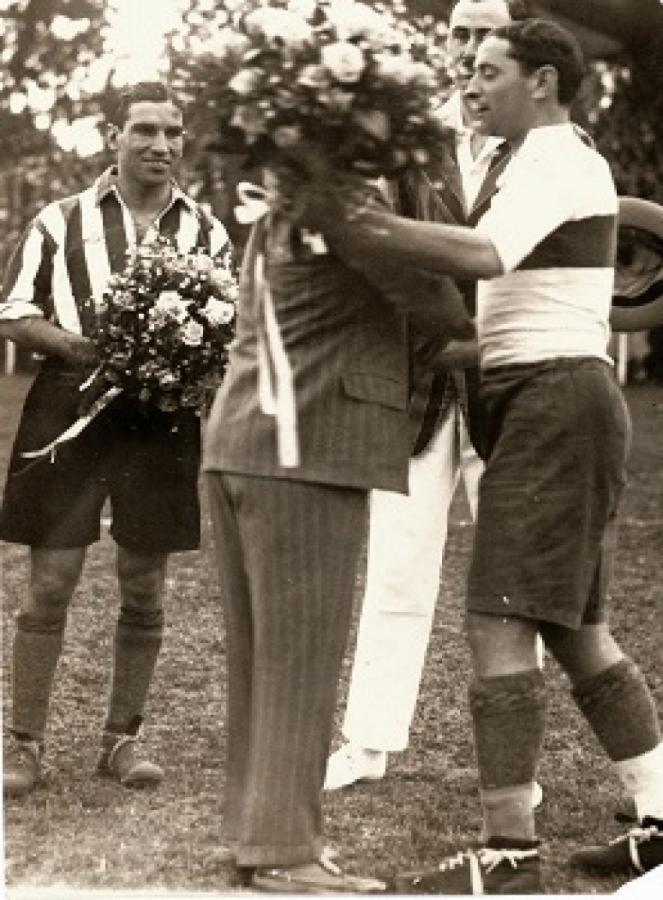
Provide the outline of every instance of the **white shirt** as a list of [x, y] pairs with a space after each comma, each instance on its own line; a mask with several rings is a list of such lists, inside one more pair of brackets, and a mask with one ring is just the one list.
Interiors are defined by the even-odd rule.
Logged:
[[618, 200], [608, 164], [602, 156], [582, 142], [571, 124], [538, 127], [530, 132], [499, 178], [498, 191], [475, 230], [492, 241], [506, 274], [477, 284], [477, 325], [482, 368], [571, 356], [592, 356], [607, 360], [608, 324], [614, 277], [614, 247]]

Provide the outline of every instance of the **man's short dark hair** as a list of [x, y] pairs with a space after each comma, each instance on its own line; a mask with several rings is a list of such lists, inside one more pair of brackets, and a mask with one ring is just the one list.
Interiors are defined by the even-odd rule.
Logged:
[[119, 90], [109, 118], [110, 123], [122, 129], [128, 117], [128, 111], [132, 104], [143, 102], [165, 103], [169, 102], [181, 110], [183, 106], [165, 82], [157, 81], [142, 81], [124, 87]]
[[585, 73], [585, 64], [582, 50], [575, 36], [565, 28], [551, 21], [539, 19], [528, 19], [497, 28], [492, 32], [492, 36], [505, 40], [510, 44], [508, 55], [517, 61], [526, 72], [531, 73], [544, 66], [554, 67], [558, 74], [558, 100], [561, 105], [570, 106], [577, 94]]

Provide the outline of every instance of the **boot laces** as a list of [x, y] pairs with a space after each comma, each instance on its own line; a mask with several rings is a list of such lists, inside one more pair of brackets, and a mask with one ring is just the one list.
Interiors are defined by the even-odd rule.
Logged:
[[491, 872], [499, 865], [503, 862], [507, 862], [513, 869], [517, 868], [519, 863], [527, 859], [538, 857], [538, 850], [534, 848], [530, 849], [504, 849], [482, 848], [477, 851], [477, 855], [481, 864], [485, 869], [487, 873]]
[[443, 872], [446, 871], [450, 871], [460, 866], [464, 865], [466, 861], [470, 860], [473, 851], [460, 851], [453, 856], [445, 858], [438, 866], [439, 871]]
[[610, 841], [609, 844], [614, 845], [628, 841], [628, 848], [631, 861], [635, 869], [640, 873], [644, 873], [645, 870], [640, 860], [638, 848], [640, 844], [645, 843], [653, 839], [663, 839], [663, 834], [655, 824], [647, 827], [638, 826], [631, 829], [624, 835], [618, 837]]

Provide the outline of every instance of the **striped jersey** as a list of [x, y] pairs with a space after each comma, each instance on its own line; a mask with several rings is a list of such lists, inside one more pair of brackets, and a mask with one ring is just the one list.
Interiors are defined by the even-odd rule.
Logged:
[[[127, 261], [127, 250], [136, 245], [138, 238], [133, 218], [119, 192], [116, 169], [110, 168], [83, 192], [47, 205], [29, 225], [11, 259], [0, 296], [0, 319], [9, 320], [40, 316], [69, 331], [86, 336], [91, 334], [95, 325], [95, 300], [100, 300], [112, 273], [122, 271]], [[224, 259], [232, 250], [225, 227], [173, 183], [170, 203], [143, 235], [142, 243], [150, 243], [158, 235], [170, 238], [181, 253], [200, 250], [218, 259]]]
[[583, 141], [571, 124], [538, 127], [530, 131], [502, 174], [497, 195], [475, 229], [491, 240], [501, 261], [504, 274], [489, 281], [479, 281], [477, 293], [477, 326], [482, 368], [562, 357], [592, 356], [608, 361], [609, 317], [613, 285], [618, 199], [608, 164], [602, 156]]

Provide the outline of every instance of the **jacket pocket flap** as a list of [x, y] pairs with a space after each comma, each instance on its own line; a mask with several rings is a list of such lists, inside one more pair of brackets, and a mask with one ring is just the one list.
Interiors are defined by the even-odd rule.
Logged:
[[353, 372], [341, 374], [341, 378], [344, 390], [347, 395], [355, 399], [377, 403], [400, 410], [405, 410], [407, 406], [407, 388], [405, 384], [394, 379], [376, 375], [370, 373]]

